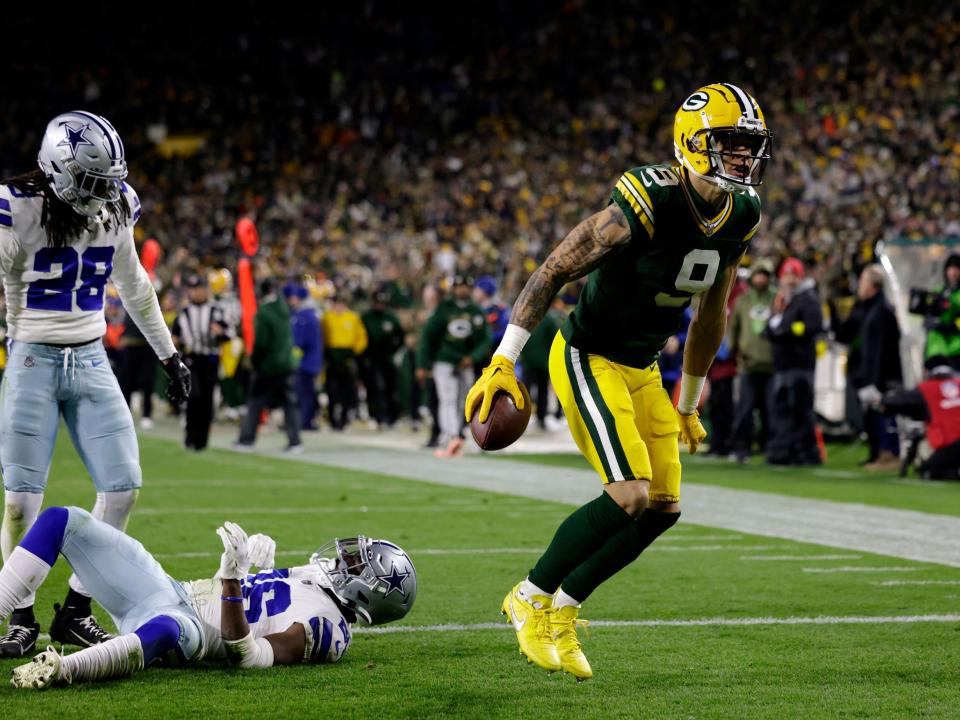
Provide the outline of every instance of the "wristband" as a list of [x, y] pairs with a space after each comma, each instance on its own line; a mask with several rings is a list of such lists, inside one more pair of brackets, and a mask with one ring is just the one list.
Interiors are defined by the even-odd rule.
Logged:
[[682, 374], [680, 390], [677, 406], [677, 410], [684, 415], [691, 415], [695, 413], [698, 405], [703, 387], [705, 382], [706, 377], [694, 376], [684, 372]]
[[225, 596], [221, 595], [221, 600], [231, 602], [242, 602], [245, 600], [241, 597], [233, 596]]
[[508, 324], [500, 344], [493, 355], [496, 356], [503, 356], [511, 362], [515, 364], [519, 356], [522, 349], [530, 336], [529, 331], [515, 324]]

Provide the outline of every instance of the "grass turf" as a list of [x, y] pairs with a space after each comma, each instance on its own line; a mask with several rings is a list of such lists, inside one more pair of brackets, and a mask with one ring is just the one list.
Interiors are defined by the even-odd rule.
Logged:
[[[821, 467], [794, 468], [765, 465], [760, 457], [752, 457], [749, 463], [741, 465], [727, 460], [701, 455], [682, 455], [684, 481], [737, 489], [776, 493], [798, 497], [862, 503], [872, 505], [950, 515], [960, 515], [960, 483], [922, 480], [915, 477], [900, 478], [894, 473], [870, 473], [860, 469], [857, 462], [867, 455], [863, 445], [828, 445], [828, 463]], [[581, 455], [568, 453], [547, 455], [531, 454], [486, 455], [491, 458], [515, 460], [553, 466], [589, 469], [589, 465]]]
[[[0, 688], [5, 718], [69, 717], [165, 718], [234, 713], [273, 717], [503, 717], [792, 718], [955, 717], [960, 701], [955, 669], [960, 665], [960, 624], [914, 621], [910, 623], [810, 625], [595, 627], [583, 642], [597, 677], [579, 685], [563, 674], [548, 675], [523, 663], [509, 628], [375, 635], [358, 633], [342, 664], [243, 672], [215, 665], [177, 670], [149, 670], [128, 680], [35, 693]], [[527, 571], [570, 508], [563, 505], [421, 483], [286, 460], [216, 451], [188, 455], [172, 442], [144, 438], [141, 443], [145, 488], [128, 530], [154, 552], [172, 576], [184, 579], [211, 575], [217, 567], [220, 543], [213, 531], [224, 519], [234, 519], [251, 532], [269, 532], [278, 542], [280, 564], [301, 562], [309, 551], [331, 537], [362, 533], [390, 538], [407, 548], [417, 565], [420, 589], [416, 606], [402, 625], [498, 623], [501, 596]], [[630, 567], [595, 593], [583, 612], [589, 620], [616, 620], [845, 616], [908, 616], [957, 612], [960, 590], [958, 569], [680, 524]], [[770, 474], [754, 469], [696, 460], [687, 472], [703, 482], [730, 471], [725, 485], [780, 492], [809, 482], [805, 472]], [[68, 441], [58, 448], [46, 504], [91, 504], [91, 485]], [[44, 630], [65, 590], [66, 569], [58, 566], [38, 597], [38, 610]], [[849, 479], [843, 500], [874, 503], [878, 482]], [[833, 480], [822, 479], [828, 495], [818, 495], [819, 484], [805, 486], [810, 496], [836, 498]], [[888, 484], [891, 493], [918, 489]], [[4, 660], [0, 672], [17, 664]]]

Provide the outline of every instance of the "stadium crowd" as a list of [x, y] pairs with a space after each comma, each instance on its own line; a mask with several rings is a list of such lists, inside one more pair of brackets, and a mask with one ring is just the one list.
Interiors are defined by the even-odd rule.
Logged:
[[[757, 255], [796, 256], [820, 266], [852, 294], [857, 272], [878, 240], [894, 236], [939, 237], [960, 235], [960, 145], [958, 137], [958, 9], [947, 1], [895, 7], [873, 1], [853, 10], [841, 4], [788, 2], [771, 14], [762, 3], [739, 3], [735, 9], [700, 2], [679, 12], [622, 2], [599, 5], [575, 2], [496, 3], [477, 13], [469, 40], [456, 31], [462, 19], [411, 18], [407, 9], [373, 2], [300, 31], [288, 16], [245, 27], [241, 12], [212, 35], [172, 17], [161, 17], [152, 33], [177, 28], [154, 45], [149, 31], [136, 32], [65, 68], [15, 57], [6, 74], [14, 82], [0, 129], [4, 176], [30, 168], [46, 117], [78, 100], [111, 118], [126, 140], [133, 182], [144, 202], [140, 234], [155, 237], [166, 250], [167, 277], [190, 262], [233, 265], [233, 224], [242, 213], [254, 217], [268, 251], [261, 263], [277, 278], [322, 272], [350, 291], [367, 295], [385, 279], [398, 279], [416, 297], [424, 285], [462, 270], [504, 278], [504, 295], [511, 299], [533, 264], [581, 217], [605, 203], [613, 182], [627, 166], [672, 160], [672, 112], [690, 89], [720, 77], [750, 89], [759, 99], [775, 135], [774, 158], [763, 191], [765, 224], [753, 245]], [[363, 50], [337, 40], [363, 34]], [[13, 28], [11, 37], [34, 37], [29, 27]]]
[[[765, 218], [747, 262], [799, 258], [818, 285], [821, 301], [855, 294], [860, 270], [872, 261], [876, 242], [893, 237], [951, 238], [960, 236], [960, 108], [955, 99], [960, 77], [960, 9], [943, 0], [913, 6], [868, 2], [855, 9], [836, 3], [787, 1], [773, 13], [760, 1], [724, 6], [699, 1], [678, 10], [633, 2], [490, 3], [467, 17], [414, 16], [405, 6], [365, 1], [355, 12], [300, 25], [297, 17], [264, 18], [252, 27], [242, 11], [231, 15], [213, 34], [171, 15], [158, 17], [150, 30], [133, 30], [70, 64], [38, 63], [31, 52], [12, 53], [6, 69], [11, 101], [0, 110], [0, 175], [9, 176], [30, 169], [47, 118], [77, 102], [110, 118], [125, 137], [133, 183], [144, 203], [137, 239], [156, 238], [165, 251], [156, 273], [171, 320], [185, 300], [187, 275], [236, 265], [234, 226], [240, 216], [255, 220], [262, 242], [255, 275], [300, 283], [321, 311], [337, 300], [361, 312], [377, 294], [399, 313], [408, 336], [395, 349], [412, 378], [419, 332], [429, 316], [429, 297], [459, 273], [494, 278], [496, 290], [484, 309], [513, 300], [530, 271], [575, 222], [606, 204], [613, 182], [628, 166], [672, 161], [672, 118], [677, 105], [693, 88], [720, 78], [742, 85], [757, 97], [774, 132], [774, 159], [761, 192]], [[24, 44], [41, 33], [26, 20], [13, 19], [8, 37]], [[409, 404], [434, 404], [410, 390]]]

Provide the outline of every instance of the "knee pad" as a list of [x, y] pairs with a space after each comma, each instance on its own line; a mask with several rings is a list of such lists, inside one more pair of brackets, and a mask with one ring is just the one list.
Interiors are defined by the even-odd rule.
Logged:
[[153, 662], [169, 653], [177, 648], [181, 634], [180, 625], [172, 617], [165, 615], [159, 615], [137, 628], [134, 632], [140, 640], [144, 657], [144, 667], [148, 666]]
[[120, 530], [125, 531], [128, 520], [139, 494], [138, 489], [110, 492], [98, 492], [96, 502], [92, 512], [93, 516]]

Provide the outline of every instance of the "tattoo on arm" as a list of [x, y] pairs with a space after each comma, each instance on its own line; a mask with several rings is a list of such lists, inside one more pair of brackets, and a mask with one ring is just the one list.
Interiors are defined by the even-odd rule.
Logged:
[[629, 242], [631, 236], [629, 226], [623, 212], [615, 204], [577, 225], [560, 243], [541, 266], [531, 275], [513, 308], [510, 322], [531, 331], [541, 320], [557, 292], [568, 282], [583, 276], [595, 268], [610, 251]]
[[597, 231], [602, 236], [606, 230], [612, 226], [618, 227], [622, 230], [628, 228], [628, 223], [622, 211], [616, 205], [611, 205], [604, 214], [607, 216], [603, 224], [598, 224]]

